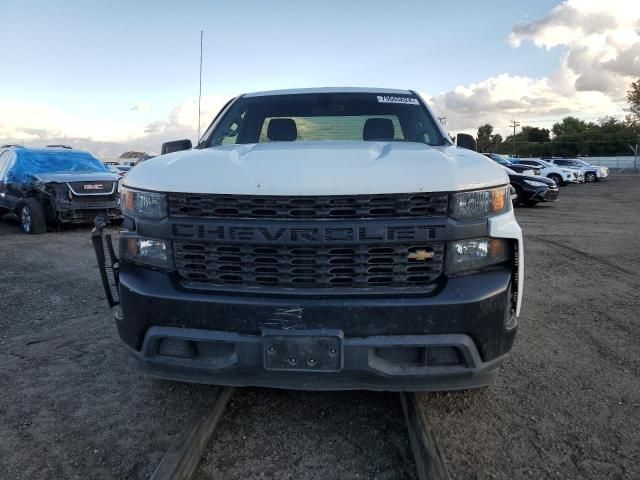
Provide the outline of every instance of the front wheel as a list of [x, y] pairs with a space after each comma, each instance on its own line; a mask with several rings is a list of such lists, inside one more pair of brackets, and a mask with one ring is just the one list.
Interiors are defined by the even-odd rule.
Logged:
[[589, 183], [591, 183], [597, 181], [597, 177], [595, 173], [593, 172], [589, 172], [585, 174], [585, 181]]
[[563, 181], [561, 176], [557, 174], [551, 174], [547, 176], [549, 177], [548, 178], [552, 180], [559, 186], [563, 186], [565, 185]]
[[31, 198], [25, 200], [19, 207], [19, 217], [21, 226], [23, 231], [28, 234], [41, 234], [46, 232], [46, 221], [44, 211], [41, 205], [37, 200]]

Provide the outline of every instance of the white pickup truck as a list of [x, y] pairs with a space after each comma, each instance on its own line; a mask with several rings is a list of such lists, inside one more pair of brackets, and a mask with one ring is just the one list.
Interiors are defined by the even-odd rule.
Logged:
[[122, 204], [125, 219], [120, 237], [120, 262], [112, 265], [119, 279], [119, 303], [115, 316], [121, 338], [143, 368], [159, 377], [223, 385], [252, 385], [300, 389], [446, 390], [483, 386], [491, 382], [514, 341], [523, 288], [523, 238], [511, 206], [508, 176], [498, 164], [474, 151], [474, 138], [460, 134], [456, 146], [420, 97], [414, 91], [352, 88], [323, 88], [243, 94], [227, 103], [193, 149], [189, 140], [165, 143], [162, 155], [140, 164], [125, 177]]

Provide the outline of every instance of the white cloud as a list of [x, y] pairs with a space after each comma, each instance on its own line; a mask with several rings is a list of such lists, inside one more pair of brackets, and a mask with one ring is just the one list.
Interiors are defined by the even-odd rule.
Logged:
[[0, 118], [4, 120], [0, 127], [0, 138], [13, 138], [28, 141], [47, 137], [64, 137], [91, 138], [99, 137], [101, 141], [120, 141], [139, 136], [144, 132], [143, 125], [133, 122], [122, 122], [114, 123], [103, 119], [98, 115], [91, 117], [82, 117], [69, 114], [55, 107], [10, 99], [0, 98]]
[[[158, 153], [162, 143], [166, 141], [187, 138], [195, 142], [197, 137], [198, 109], [197, 99], [188, 99], [171, 110], [167, 120], [159, 120], [149, 123], [137, 121], [117, 122], [106, 121], [99, 118], [89, 118], [70, 115], [54, 107], [7, 99], [0, 99], [0, 143], [24, 143], [29, 146], [39, 146], [62, 143], [90, 151], [101, 158], [116, 158], [123, 152], [129, 150], [140, 150], [152, 153]], [[213, 117], [229, 99], [221, 96], [207, 96], [202, 98], [201, 127], [203, 132]]]
[[145, 112], [153, 110], [154, 106], [152, 104], [148, 103], [139, 103], [132, 105], [130, 108], [131, 111], [141, 111]]
[[640, 76], [640, 5], [637, 0], [610, 0], [606, 2], [589, 0], [568, 0], [552, 9], [546, 16], [535, 21], [516, 25], [509, 38], [510, 43], [517, 47], [523, 42], [529, 40], [539, 47], [549, 48], [561, 46], [566, 48], [566, 53], [562, 60], [563, 66], [576, 76], [574, 85], [577, 91], [600, 91], [618, 100], [623, 98], [626, 89], [632, 80]]
[[[189, 137], [196, 137], [198, 125], [198, 102], [197, 98], [185, 100], [183, 103], [172, 109], [167, 120], [161, 120], [150, 123], [145, 128], [145, 132], [148, 134], [169, 133], [190, 131]], [[226, 103], [229, 99], [228, 97], [216, 96], [203, 96], [201, 104], [201, 131], [205, 130], [211, 120]]]
[[452, 90], [429, 98], [439, 115], [446, 116], [450, 130], [474, 130], [482, 123], [488, 122], [503, 129], [511, 119], [522, 121], [552, 119], [569, 114], [580, 116], [599, 116], [620, 114], [628, 85], [640, 76], [640, 5], [637, 0], [611, 0], [606, 2], [589, 0], [568, 0], [555, 7], [543, 18], [515, 25], [508, 40], [515, 49], [528, 40], [540, 48], [564, 47], [565, 51], [555, 73], [546, 78], [530, 78], [502, 74], [468, 86], [459, 86]]

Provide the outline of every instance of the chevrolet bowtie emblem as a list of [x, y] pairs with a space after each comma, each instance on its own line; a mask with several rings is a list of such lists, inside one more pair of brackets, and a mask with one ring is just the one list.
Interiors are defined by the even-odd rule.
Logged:
[[433, 258], [434, 254], [434, 253], [429, 251], [423, 250], [417, 250], [413, 252], [409, 252], [408, 257], [409, 260], [424, 261], [428, 260]]

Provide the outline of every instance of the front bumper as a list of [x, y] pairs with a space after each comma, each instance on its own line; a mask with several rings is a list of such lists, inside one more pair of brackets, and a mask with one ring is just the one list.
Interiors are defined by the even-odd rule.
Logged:
[[100, 213], [106, 220], [117, 220], [122, 218], [122, 214], [118, 206], [118, 199], [107, 201], [93, 202], [73, 201], [67, 201], [63, 202], [59, 201], [56, 205], [55, 214], [58, 221], [65, 223], [83, 223], [92, 222]]
[[[345, 390], [356, 389], [398, 391], [432, 391], [474, 388], [492, 384], [505, 355], [484, 362], [472, 339], [466, 335], [409, 335], [345, 338], [342, 343], [342, 368], [336, 372], [298, 371], [273, 371], [264, 369], [265, 343], [263, 335], [244, 335], [223, 331], [157, 327], [151, 327], [147, 333], [141, 351], [128, 348], [141, 369], [151, 375], [167, 379], [197, 383], [237, 386], [255, 386], [307, 390]], [[455, 348], [458, 364], [445, 366], [429, 365], [427, 351], [450, 351]], [[171, 355], [159, 355], [163, 342], [181, 342], [186, 346], [188, 358]], [[393, 352], [400, 360], [395, 361], [382, 352]]]
[[[120, 307], [116, 311], [116, 322], [120, 336], [145, 372], [164, 378], [202, 383], [318, 390], [360, 389], [383, 390], [448, 390], [477, 387], [491, 383], [501, 362], [513, 344], [516, 332], [513, 299], [513, 270], [506, 266], [475, 274], [448, 279], [437, 294], [425, 297], [407, 296], [384, 297], [368, 296], [345, 298], [296, 298], [277, 296], [239, 295], [185, 292], [172, 280], [171, 275], [123, 263], [120, 272]], [[334, 332], [342, 339], [343, 363], [339, 371], [268, 371], [264, 365], [265, 332], [275, 330], [281, 332]], [[454, 360], [446, 364], [433, 364], [428, 360], [431, 350], [440, 351], [445, 346]], [[182, 343], [185, 349], [174, 348]]]
[[538, 192], [537, 197], [541, 200], [539, 201], [548, 202], [553, 202], [557, 201], [559, 194], [559, 189], [560, 188], [557, 187], [553, 188], [548, 188], [544, 191]]
[[528, 187], [528, 190], [523, 189], [523, 195], [525, 198], [525, 203], [552, 202], [556, 202], [559, 194], [559, 188], [557, 187], [551, 188], [547, 186], [541, 187]]
[[[516, 249], [514, 262], [501, 264], [472, 274], [447, 278], [443, 274], [429, 292], [393, 291], [350, 292], [343, 294], [292, 293], [285, 289], [270, 292], [249, 288], [238, 290], [196, 290], [184, 287], [177, 274], [160, 271], [123, 261], [116, 267], [113, 253], [103, 254], [104, 239], [101, 226], [94, 231], [94, 244], [106, 290], [113, 279], [118, 286], [119, 306], [116, 310], [116, 324], [120, 336], [143, 369], [158, 377], [199, 383], [323, 390], [351, 389], [392, 390], [446, 390], [479, 387], [492, 382], [499, 366], [514, 342], [523, 289], [523, 260], [522, 235], [513, 211], [489, 218], [483, 228], [486, 235], [497, 238], [511, 238]], [[298, 335], [317, 347], [314, 337], [331, 335], [334, 341], [339, 341], [340, 363], [330, 370], [271, 368], [265, 358], [274, 330], [279, 336]], [[111, 273], [105, 266], [105, 256], [111, 259]], [[318, 353], [315, 346], [309, 352]]]
[[584, 182], [584, 173], [575, 171], [570, 173], [564, 174], [564, 181], [567, 183], [580, 183]]

